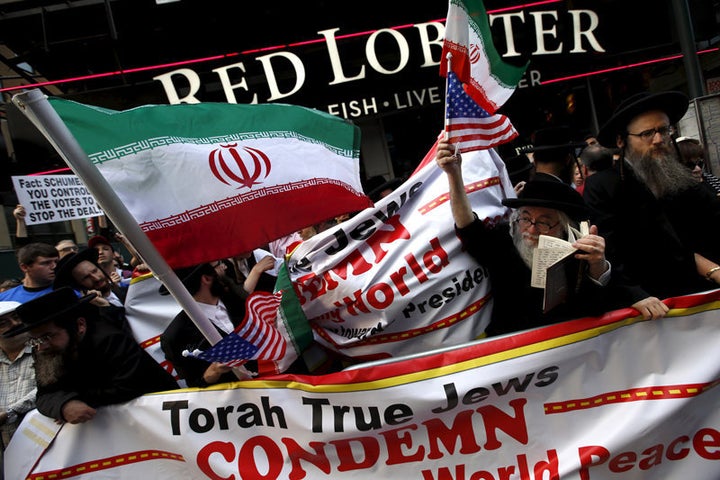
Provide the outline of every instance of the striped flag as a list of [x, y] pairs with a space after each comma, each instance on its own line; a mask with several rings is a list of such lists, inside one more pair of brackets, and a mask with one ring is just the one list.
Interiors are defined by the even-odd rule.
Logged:
[[448, 86], [446, 116], [446, 130], [449, 140], [456, 144], [461, 152], [465, 152], [491, 148], [507, 142], [517, 137], [518, 133], [513, 126], [507, 116], [500, 114], [490, 114], [478, 105], [465, 91], [455, 72], [448, 72]]
[[445, 60], [441, 62], [440, 71], [441, 76], [446, 77], [449, 70], [456, 72], [460, 81], [466, 85], [466, 90], [472, 99], [490, 114], [494, 113], [511, 97], [527, 66], [517, 67], [505, 63], [494, 47], [487, 13], [481, 0], [450, 0], [443, 46], [442, 58], [447, 60], [447, 55], [451, 54], [450, 68]]
[[284, 372], [299, 357], [302, 352], [312, 341], [312, 333], [293, 289], [285, 263], [278, 270], [278, 278], [274, 293], [256, 291], [249, 296], [246, 302], [246, 314], [241, 324], [233, 331], [207, 350], [192, 352], [193, 356], [211, 362], [220, 362], [233, 367], [239, 366], [250, 360], [258, 360], [258, 374], [265, 375]]
[[317, 110], [285, 104], [248, 105], [213, 103], [170, 105], [149, 105], [123, 111], [107, 110], [57, 98], [48, 98], [49, 102], [110, 186], [169, 265], [176, 268], [234, 256], [336, 215], [364, 209], [373, 204], [362, 191], [359, 168], [360, 129], [348, 121]]

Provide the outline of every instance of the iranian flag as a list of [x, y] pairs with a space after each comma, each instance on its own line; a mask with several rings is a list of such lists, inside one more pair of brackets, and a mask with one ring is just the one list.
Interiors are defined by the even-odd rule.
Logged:
[[373, 204], [362, 192], [359, 173], [360, 129], [345, 120], [316, 110], [284, 104], [244, 105], [217, 103], [144, 106], [124, 111], [115, 111], [50, 97], [49, 103], [168, 264], [175, 268], [231, 256], [248, 251], [307, 226], [341, 214], [361, 210]]
[[[447, 77], [448, 70], [455, 72], [467, 92], [474, 101], [490, 114], [495, 113], [511, 96], [527, 67], [518, 67], [505, 63], [494, 47], [487, 13], [481, 0], [450, 0], [447, 18], [440, 73], [443, 77]], [[450, 66], [448, 67], [447, 55], [451, 53]]]

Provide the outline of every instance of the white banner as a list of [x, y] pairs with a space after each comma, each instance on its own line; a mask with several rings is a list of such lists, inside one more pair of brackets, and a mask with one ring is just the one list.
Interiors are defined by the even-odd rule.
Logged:
[[25, 219], [27, 225], [40, 224], [101, 216], [103, 212], [93, 197], [76, 175], [44, 175], [42, 176], [11, 176], [18, 201], [18, 203], [23, 205], [27, 213]]
[[35, 480], [56, 478], [133, 480], [142, 479], [345, 479], [392, 478], [432, 480], [669, 479], [716, 480], [720, 469], [720, 314], [720, 289], [705, 293], [668, 300], [670, 316], [658, 321], [643, 321], [630, 309], [479, 342], [458, 349], [321, 376], [279, 376], [204, 389], [187, 389], [147, 395], [122, 405], [100, 408], [94, 420], [80, 425], [64, 424], [51, 444], [53, 428], [36, 412], [27, 416], [6, 452], [6, 478]]
[[[433, 159], [388, 196], [350, 219], [303, 242], [292, 254], [288, 261], [289, 271], [304, 312], [312, 325], [316, 340], [330, 350], [355, 360], [379, 359], [417, 353], [471, 341], [481, 337], [490, 319], [491, 305], [490, 285], [486, 270], [464, 251], [456, 234], [450, 209], [447, 177]], [[463, 175], [470, 202], [478, 217], [488, 222], [497, 222], [509, 215], [509, 209], [501, 205], [502, 198], [515, 196], [502, 161], [493, 150], [467, 152], [463, 157]]]

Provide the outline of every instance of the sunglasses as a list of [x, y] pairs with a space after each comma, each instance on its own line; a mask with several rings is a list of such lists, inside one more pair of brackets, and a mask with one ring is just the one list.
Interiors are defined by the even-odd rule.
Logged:
[[695, 162], [687, 162], [686, 161], [685, 166], [691, 169], [693, 169], [700, 166], [701, 170], [704, 166], [704, 162], [703, 160], [699, 160]]

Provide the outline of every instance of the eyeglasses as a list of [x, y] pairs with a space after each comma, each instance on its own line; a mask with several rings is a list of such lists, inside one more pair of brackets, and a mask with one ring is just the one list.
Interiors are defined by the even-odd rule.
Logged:
[[641, 138], [644, 142], [651, 142], [654, 138], [656, 134], [660, 134], [661, 137], [665, 139], [674, 134], [676, 129], [672, 126], [665, 126], [663, 127], [655, 128], [642, 131], [643, 132], [635, 133], [627, 132], [627, 135], [629, 135]]
[[67, 246], [69, 247], [64, 247], [58, 250], [63, 253], [74, 252], [78, 252], [79, 250], [80, 249], [76, 246]]
[[31, 348], [35, 348], [49, 341], [59, 333], [57, 332], [50, 332], [37, 337], [31, 337], [26, 340], [26, 345]]
[[521, 217], [516, 221], [523, 229], [527, 229], [531, 226], [535, 226], [536, 229], [542, 234], [546, 234], [558, 225], [560, 224], [560, 220], [554, 224], [551, 224], [545, 221], [539, 220], [535, 221], [528, 217]]
[[694, 162], [689, 162], [685, 163], [686, 167], [690, 168], [691, 169], [698, 167], [702, 169], [704, 166], [704, 162], [703, 160], [699, 160]]

